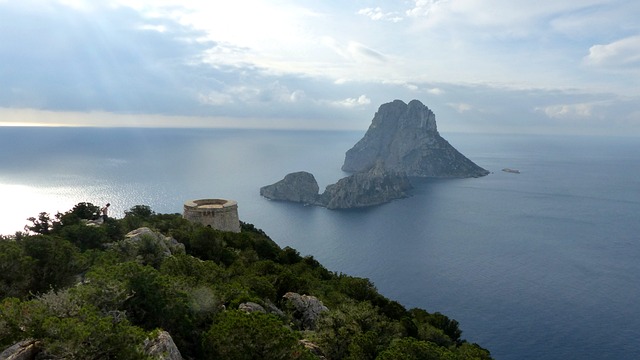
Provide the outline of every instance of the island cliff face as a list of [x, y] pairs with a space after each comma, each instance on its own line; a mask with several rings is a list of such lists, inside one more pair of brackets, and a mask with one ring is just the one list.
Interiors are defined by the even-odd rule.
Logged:
[[408, 178], [405, 173], [385, 170], [382, 162], [377, 162], [379, 163], [368, 171], [363, 173], [359, 173], [340, 179], [337, 183], [327, 186], [324, 193], [320, 197], [319, 204], [330, 209], [342, 209], [372, 206], [383, 204], [396, 199], [403, 198], [408, 196], [408, 190], [413, 188]]
[[395, 101], [381, 105], [375, 115], [369, 128], [363, 138], [350, 149], [346, 154], [342, 170], [355, 173], [369, 171], [379, 160], [383, 161], [386, 170], [398, 172], [405, 172], [408, 176], [423, 177], [478, 177], [488, 175], [488, 171], [478, 166], [459, 152], [438, 134], [435, 118], [435, 114], [418, 100], [413, 100], [407, 104], [400, 100]]

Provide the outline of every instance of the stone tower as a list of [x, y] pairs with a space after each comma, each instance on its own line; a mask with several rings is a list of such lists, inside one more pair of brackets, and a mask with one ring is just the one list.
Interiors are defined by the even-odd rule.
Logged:
[[184, 207], [183, 218], [193, 222], [197, 222], [221, 231], [240, 232], [240, 225], [237, 207], [237, 202], [233, 200], [223, 199], [202, 199], [198, 200], [189, 200], [184, 203]]

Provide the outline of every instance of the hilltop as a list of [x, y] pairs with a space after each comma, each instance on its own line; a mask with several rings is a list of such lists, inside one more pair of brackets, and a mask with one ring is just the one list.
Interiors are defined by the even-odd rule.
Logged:
[[370, 280], [329, 271], [311, 256], [303, 256], [290, 247], [280, 248], [267, 234], [250, 224], [242, 223], [240, 233], [218, 231], [183, 219], [180, 214], [156, 214], [147, 206], [139, 205], [130, 209], [122, 219], [109, 219], [101, 225], [86, 226], [98, 207], [88, 203], [80, 203], [66, 213], [51, 217], [47, 212], [31, 219], [26, 231], [0, 238], [0, 350], [4, 359], [21, 350], [26, 359], [45, 358], [196, 359], [491, 359], [488, 351], [463, 339], [457, 322], [440, 313], [430, 313], [421, 309], [409, 309], [381, 295]]

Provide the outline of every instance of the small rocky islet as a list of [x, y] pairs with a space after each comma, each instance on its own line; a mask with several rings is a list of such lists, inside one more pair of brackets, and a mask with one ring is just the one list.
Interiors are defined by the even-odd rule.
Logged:
[[365, 207], [383, 204], [396, 199], [407, 197], [412, 187], [409, 177], [424, 178], [463, 178], [484, 176], [490, 173], [459, 152], [442, 137], [438, 132], [434, 113], [418, 100], [412, 100], [407, 104], [399, 99], [380, 106], [363, 138], [347, 151], [341, 170], [354, 173], [327, 187], [321, 195], [315, 177], [310, 173], [302, 171], [288, 174], [281, 180], [273, 184], [262, 187], [259, 192], [263, 197], [274, 200], [297, 202], [312, 205], [322, 206], [332, 209], [341, 209]]

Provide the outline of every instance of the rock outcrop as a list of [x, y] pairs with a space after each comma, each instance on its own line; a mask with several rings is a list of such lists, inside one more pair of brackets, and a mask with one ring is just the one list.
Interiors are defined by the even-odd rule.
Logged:
[[318, 183], [313, 175], [307, 172], [302, 171], [300, 172], [290, 173], [281, 180], [271, 185], [264, 186], [260, 190], [260, 195], [270, 199], [297, 202], [309, 204], [315, 204], [317, 200], [319, 189]]
[[11, 346], [0, 353], [0, 359], [5, 360], [34, 360], [40, 351], [41, 349], [42, 342], [32, 339], [21, 341]]
[[407, 197], [408, 195], [407, 191], [413, 188], [405, 173], [385, 170], [382, 162], [378, 162], [378, 164], [367, 172], [355, 174], [344, 178], [340, 180], [335, 184], [329, 185], [319, 199], [320, 204], [330, 209], [341, 209], [365, 207], [383, 204], [396, 199]]
[[313, 296], [306, 295], [302, 295], [292, 292], [288, 292], [282, 297], [288, 300], [289, 305], [294, 309], [294, 316], [300, 323], [302, 329], [307, 330], [315, 330], [316, 324], [319, 317], [322, 313], [329, 310], [320, 300]]
[[142, 246], [145, 240], [152, 243], [162, 251], [163, 255], [167, 257], [176, 254], [185, 254], [185, 246], [172, 237], [165, 236], [146, 227], [141, 227], [126, 234], [125, 239], [121, 241], [120, 246], [128, 245], [136, 250]]
[[146, 339], [144, 343], [144, 353], [153, 359], [160, 360], [181, 360], [183, 359], [180, 352], [169, 333], [165, 331], [159, 331], [154, 339]]
[[413, 100], [407, 104], [399, 100], [381, 105], [375, 115], [369, 128], [364, 136], [354, 147], [347, 151], [342, 169], [344, 171], [357, 173], [367, 171], [376, 165], [378, 161], [382, 160], [387, 171], [405, 172], [408, 176], [423, 177], [478, 177], [488, 175], [488, 171], [478, 166], [459, 152], [438, 134], [434, 113], [418, 100]]
[[252, 302], [244, 302], [246, 303], [241, 303], [238, 308], [240, 310], [249, 313], [257, 312], [266, 313], [266, 311], [262, 305]]

